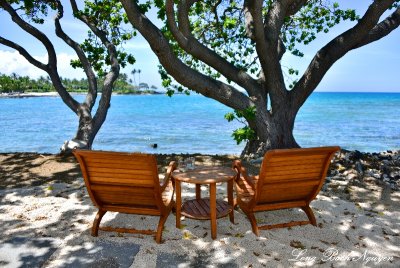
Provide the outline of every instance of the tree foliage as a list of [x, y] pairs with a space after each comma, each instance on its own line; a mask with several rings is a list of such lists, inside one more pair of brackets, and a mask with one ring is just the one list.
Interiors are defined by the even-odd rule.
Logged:
[[[205, 0], [165, 1], [157, 0], [152, 3], [158, 8], [158, 18], [165, 22], [162, 28], [146, 16], [137, 1], [121, 0], [131, 24], [146, 38], [161, 64], [160, 71], [164, 86], [168, 88], [170, 96], [175, 91], [185, 91], [192, 90], [214, 99], [232, 108], [237, 112], [255, 107], [255, 117], [243, 116], [247, 125], [247, 129], [251, 129], [254, 135], [249, 135], [245, 128], [232, 134], [237, 141], [249, 139], [243, 154], [261, 154], [270, 148], [282, 148], [299, 147], [293, 136], [294, 123], [297, 112], [318, 85], [331, 66], [348, 52], [383, 38], [399, 26], [400, 20], [399, 0], [375, 0], [370, 2], [365, 13], [358, 15], [351, 9], [345, 10], [340, 8], [338, 4], [327, 0]], [[331, 28], [345, 20], [353, 21], [353, 27], [335, 37], [318, 51], [309, 63], [308, 68], [302, 73], [290, 66], [286, 68], [281, 65], [282, 56], [289, 53], [301, 58], [303, 54], [300, 47], [310, 44], [321, 34], [329, 32]], [[390, 13], [387, 17], [383, 17], [386, 11]]]
[[[217, 57], [223, 58], [238, 70], [248, 73], [256, 78], [262, 76], [262, 70], [256, 50], [255, 41], [252, 37], [252, 25], [246, 25], [245, 1], [227, 0], [216, 1], [212, 0], [205, 1], [192, 1], [193, 5], [188, 11], [188, 21], [184, 22], [182, 17], [176, 16], [180, 31], [190, 31], [192, 36], [202, 45], [213, 51]], [[282, 51], [287, 49], [292, 55], [303, 57], [303, 52], [298, 48], [298, 44], [307, 45], [316, 39], [318, 33], [328, 33], [330, 28], [345, 20], [353, 21], [360, 18], [354, 9], [341, 10], [338, 3], [332, 3], [328, 1], [312, 0], [300, 8], [297, 13], [284, 18], [284, 22], [280, 30], [279, 39]], [[154, 1], [159, 10], [157, 17], [165, 22], [162, 31], [169, 41], [175, 53], [187, 66], [215, 79], [220, 79], [223, 74], [181, 47], [179, 43], [170, 30], [169, 24], [172, 20], [168, 21], [166, 9], [166, 1]], [[172, 96], [175, 91], [189, 93], [190, 89], [172, 83], [173, 79], [160, 65], [160, 72], [163, 86], [167, 87], [167, 94]], [[255, 133], [245, 122], [240, 121], [247, 126], [233, 131], [232, 136], [238, 143], [255, 138]], [[264, 17], [271, 9], [272, 1], [266, 1], [261, 12]], [[233, 114], [237, 118], [247, 118], [243, 116], [237, 116], [243, 112], [235, 109], [234, 113], [229, 113], [224, 117], [229, 120]], [[299, 74], [298, 70], [289, 67], [286, 71], [288, 76], [295, 76]], [[183, 4], [179, 4], [180, 12], [184, 9]], [[228, 83], [233, 83], [229, 78], [225, 77]], [[189, 25], [179, 26], [182, 24], [190, 24], [190, 30], [183, 27], [189, 28]], [[289, 88], [294, 86], [290, 83]], [[253, 120], [254, 116], [248, 119]]]
[[[21, 76], [15, 73], [11, 75], [0, 74], [0, 93], [35, 92], [54, 92], [56, 91], [51, 81], [50, 77], [41, 76], [35, 79], [28, 76]], [[129, 82], [128, 75], [124, 73], [121, 73], [118, 78], [115, 82], [113, 89], [113, 93], [122, 94], [138, 94], [141, 92], [138, 87], [133, 85]], [[61, 78], [63, 84], [68, 92], [77, 93], [84, 93], [88, 91], [88, 82], [87, 78], [77, 79]], [[99, 78], [97, 81], [99, 89], [101, 89], [101, 86], [104, 82], [104, 78]], [[149, 87], [144, 86], [145, 90]], [[151, 92], [154, 92], [155, 86]], [[148, 84], [142, 83], [146, 85]]]
[[[191, 34], [194, 38], [238, 69], [249, 73], [258, 77], [261, 72], [261, 68], [256, 50], [254, 38], [249, 33], [253, 29], [246, 29], [245, 1], [234, 1], [230, 0], [220, 1], [209, 0], [207, 1], [193, 1], [194, 5], [190, 8], [188, 16]], [[302, 57], [303, 53], [298, 48], [298, 44], [306, 45], [316, 39], [318, 33], [323, 32], [327, 33], [330, 29], [344, 20], [354, 20], [359, 19], [354, 9], [342, 10], [337, 3], [330, 3], [329, 1], [313, 0], [304, 5], [296, 14], [286, 17], [280, 31], [280, 40], [283, 44], [282, 48], [287, 49], [292, 55]], [[162, 30], [169, 40], [174, 51], [183, 62], [192, 68], [214, 78], [221, 78], [223, 74], [186, 51], [180, 46], [171, 32], [166, 15], [165, 1], [157, 1], [159, 10], [159, 18], [166, 22]], [[270, 11], [272, 1], [266, 1], [262, 11], [263, 17]], [[291, 75], [299, 72], [292, 69], [287, 72]], [[165, 82], [169, 78], [164, 78]]]
[[[118, 54], [117, 59], [121, 66], [124, 67], [128, 64], [134, 64], [135, 60], [134, 56], [124, 50], [122, 44], [136, 36], [136, 32], [131, 29], [133, 28], [124, 26], [128, 21], [126, 15], [122, 10], [122, 6], [120, 2], [115, 0], [99, 1], [90, 1], [84, 0], [85, 5], [83, 10], [76, 11], [74, 15], [77, 17], [84, 17], [91, 18], [91, 23], [97, 28], [102, 31], [118, 50], [117, 49]], [[88, 31], [88, 37], [81, 43], [82, 48], [86, 53], [91, 64], [100, 77], [105, 75], [107, 72], [106, 67], [111, 65], [110, 55], [107, 49], [101, 40], [92, 31]], [[71, 62], [72, 67], [76, 68], [78, 67], [83, 68], [82, 63], [78, 60], [76, 60]]]

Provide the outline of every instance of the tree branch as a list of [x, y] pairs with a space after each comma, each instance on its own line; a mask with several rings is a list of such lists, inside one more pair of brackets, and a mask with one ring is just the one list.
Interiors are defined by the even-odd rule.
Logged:
[[198, 41], [190, 32], [190, 25], [188, 15], [190, 6], [187, 4], [192, 4], [197, 1], [182, 1], [179, 10], [179, 30], [176, 24], [175, 17], [173, 0], [167, 0], [166, 3], [167, 15], [167, 19], [171, 32], [181, 48], [191, 55], [205, 63], [216, 70], [230, 80], [234, 82], [246, 90], [250, 96], [255, 96], [259, 97], [259, 85], [255, 79], [254, 79], [243, 70], [238, 69], [215, 52], [209, 49]]
[[57, 62], [57, 59], [53, 44], [51, 42], [47, 37], [47, 36], [40, 31], [39, 30], [23, 20], [22, 19], [7, 1], [3, 0], [0, 0], [0, 5], [11, 17], [14, 22], [22, 29], [40, 41], [45, 47], [48, 53], [49, 58], [49, 62], [53, 61]]
[[55, 50], [53, 45], [46, 35], [28, 23], [21, 19], [21, 18], [7, 1], [3, 0], [0, 0], [0, 5], [11, 17], [14, 22], [23, 30], [31, 35], [42, 43], [45, 47], [47, 51], [48, 57], [48, 63], [45, 70], [49, 75], [52, 81], [55, 88], [64, 102], [70, 109], [76, 113], [79, 103], [75, 100], [70, 95], [62, 84], [60, 77], [57, 70], [57, 58]]
[[114, 44], [108, 40], [106, 33], [94, 25], [88, 17], [80, 13], [75, 0], [70, 0], [71, 6], [75, 16], [87, 25], [94, 34], [99, 37], [101, 41], [106, 47], [109, 54], [109, 58], [111, 63], [110, 71], [106, 74], [105, 79], [103, 84], [103, 88], [101, 98], [99, 102], [99, 106], [93, 119], [93, 125], [96, 132], [100, 128], [106, 117], [107, 113], [110, 103], [112, 93], [113, 85], [119, 75], [120, 67], [118, 60], [118, 54]]
[[290, 0], [288, 3], [288, 7], [286, 11], [285, 17], [287, 17], [296, 14], [304, 5], [309, 0]]
[[0, 36], [0, 43], [4, 45], [14, 49], [18, 51], [28, 62], [40, 69], [47, 71], [48, 67], [48, 66], [37, 60], [30, 55], [24, 48], [17, 44], [11, 41]]
[[[307, 69], [299, 81], [290, 93], [293, 97], [295, 107], [300, 107], [316, 88], [326, 73], [332, 65], [349, 51], [360, 46], [359, 44], [365, 45], [367, 40], [375, 41], [370, 37], [375, 36], [375, 37], [379, 36], [376, 31], [388, 21], [385, 20], [383, 25], [377, 24], [381, 15], [393, 4], [394, 0], [375, 0], [369, 7], [364, 15], [354, 27], [339, 35], [317, 52]], [[398, 23], [394, 23], [388, 29], [398, 27]], [[387, 31], [385, 33], [381, 33], [381, 38], [391, 32]], [[397, 9], [392, 19], [398, 17]]]
[[[254, 0], [250, 10], [253, 16], [257, 54], [259, 55], [261, 64], [265, 78], [266, 87], [270, 95], [272, 107], [272, 110], [277, 110], [284, 107], [283, 102], [287, 95], [287, 90], [286, 90], [280, 62], [282, 55], [282, 51], [281, 42], [279, 40], [280, 30], [283, 24], [286, 11], [283, 3], [288, 1], [274, 1], [269, 11], [264, 22], [262, 13], [263, 5], [263, 0]], [[268, 51], [268, 57], [265, 51]]]
[[[179, 29], [185, 37], [190, 35], [190, 22], [188, 17], [189, 9], [194, 3], [198, 2], [198, 0], [183, 0], [179, 2], [178, 7], [178, 15]], [[167, 18], [168, 16], [169, 15], [175, 15], [174, 12], [174, 5], [173, 1], [169, 1], [167, 0], [166, 2], [167, 14]], [[171, 19], [173, 20], [168, 19], [168, 22], [170, 26], [173, 22], [176, 28], [176, 25], [175, 18]], [[218, 18], [216, 13], [215, 15], [217, 19]]]
[[60, 38], [74, 50], [82, 64], [83, 65], [83, 69], [88, 79], [88, 89], [89, 89], [84, 102], [89, 108], [91, 111], [96, 101], [97, 95], [97, 79], [94, 73], [91, 65], [80, 45], [71, 38], [64, 32], [60, 23], [60, 20], [63, 16], [63, 8], [60, 2], [57, 0], [58, 6], [58, 13], [55, 19], [55, 23], [56, 35]]
[[139, 7], [134, 1], [126, 0], [122, 0], [121, 3], [122, 3], [130, 21], [132, 24], [142, 35], [146, 39], [157, 56], [160, 62], [167, 71], [169, 73], [181, 84], [207, 97], [210, 97], [234, 109], [243, 110], [253, 105], [253, 101], [244, 94], [232, 87], [222, 82], [210, 78], [188, 67], [178, 59], [169, 45], [168, 41], [161, 32], [145, 15], [141, 13]]
[[254, 41], [255, 39], [254, 27], [254, 23], [253, 16], [251, 11], [253, 2], [252, 0], [245, 0], [243, 5], [244, 19], [246, 34], [248, 37], [249, 38]]
[[[306, 4], [308, 0], [290, 0], [288, 3], [286, 11], [285, 17], [287, 17], [291, 16], [295, 14]], [[279, 37], [278, 42], [278, 55], [280, 61], [286, 51], [286, 47], [283, 42], [281, 37]]]
[[358, 48], [378, 40], [386, 36], [399, 27], [400, 23], [400, 7], [398, 7], [393, 13], [384, 20], [375, 26], [368, 34], [364, 39], [355, 46], [352, 48], [354, 49]]

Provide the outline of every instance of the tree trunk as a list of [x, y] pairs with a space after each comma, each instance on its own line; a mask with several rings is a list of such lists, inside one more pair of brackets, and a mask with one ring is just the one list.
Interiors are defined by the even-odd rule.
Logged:
[[79, 122], [78, 129], [76, 135], [74, 139], [81, 141], [82, 141], [87, 145], [78, 148], [85, 149], [91, 149], [92, 145], [95, 135], [92, 130], [93, 130], [93, 120], [90, 114], [87, 115], [80, 115], [79, 118]]
[[75, 137], [71, 140], [65, 142], [61, 148], [59, 152], [63, 155], [67, 155], [71, 154], [73, 149], [91, 149], [94, 139], [99, 129], [94, 127], [94, 119], [92, 118], [90, 108], [84, 104], [80, 104], [77, 114], [79, 118], [79, 123], [77, 131]]
[[294, 123], [297, 112], [295, 109], [289, 109], [287, 108], [275, 113], [272, 113], [266, 110], [262, 111], [257, 110], [256, 119], [248, 123], [250, 128], [254, 130], [256, 134], [256, 138], [248, 141], [241, 155], [244, 158], [256, 158], [263, 157], [266, 151], [273, 149], [292, 148], [300, 148], [293, 135]]

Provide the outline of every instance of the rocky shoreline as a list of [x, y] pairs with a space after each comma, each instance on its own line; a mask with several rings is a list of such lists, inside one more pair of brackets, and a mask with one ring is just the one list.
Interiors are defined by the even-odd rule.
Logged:
[[[357, 151], [348, 151], [343, 149], [337, 153], [332, 162], [327, 175], [326, 183], [323, 189], [328, 189], [330, 184], [340, 183], [344, 187], [338, 187], [338, 190], [348, 191], [344, 188], [354, 184], [358, 185], [373, 184], [387, 187], [393, 191], [400, 191], [400, 150], [372, 153], [365, 153]], [[0, 162], [2, 167], [0, 171], [0, 188], [10, 188], [19, 187], [30, 183], [37, 185], [53, 181], [59, 182], [68, 181], [73, 181], [81, 178], [80, 170], [73, 156], [66, 157], [60, 155], [32, 153], [0, 153]], [[176, 154], [161, 154], [157, 156], [160, 169], [168, 165], [169, 162], [190, 157], [194, 157], [197, 165], [219, 165], [230, 166], [233, 160], [239, 157], [231, 155]], [[247, 167], [249, 174], [256, 175], [259, 171], [260, 163], [248, 162], [243, 161], [243, 164]]]
[[340, 154], [336, 156], [334, 161], [331, 166], [330, 172], [327, 177], [327, 181], [336, 180], [344, 180], [348, 181], [357, 180], [360, 182], [373, 182], [385, 184], [393, 190], [398, 191], [400, 190], [400, 151], [393, 151], [389, 150], [384, 152], [376, 153], [364, 153], [357, 151], [353, 151], [341, 150]]

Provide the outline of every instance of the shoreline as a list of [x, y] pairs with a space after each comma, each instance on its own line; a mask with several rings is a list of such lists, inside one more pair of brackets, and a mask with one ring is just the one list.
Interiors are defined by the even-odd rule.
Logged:
[[[59, 92], [53, 91], [55, 92], [33, 92], [21, 93], [17, 92], [11, 93], [0, 93], [0, 98], [22, 98], [43, 97], [60, 97], [58, 93]], [[146, 92], [140, 93], [121, 93], [117, 91], [111, 94], [115, 96], [120, 95], [141, 95], [139, 96], [148, 95], [161, 95], [166, 93], [164, 92], [158, 92], [150, 93]], [[85, 95], [88, 93], [86, 92], [67, 92], [73, 95]], [[102, 93], [98, 93], [99, 96]]]
[[[59, 97], [59, 96], [58, 92], [54, 91], [50, 92], [33, 92], [21, 93], [17, 92], [9, 93], [0, 93], [0, 98], [20, 98], [43, 97]], [[400, 92], [359, 92], [355, 91], [331, 92], [318, 92], [318, 91], [314, 93], [330, 94], [334, 93], [343, 94], [400, 94]], [[145, 92], [141, 93], [124, 93], [116, 91], [111, 94], [114, 95], [141, 95], [139, 96], [148, 95], [162, 95], [166, 93], [167, 92], [162, 92], [156, 91], [152, 93]], [[87, 94], [87, 92], [67, 92], [73, 95], [83, 95]], [[186, 95], [183, 93], [179, 92], [175, 92], [174, 95]], [[99, 96], [102, 93], [98, 93]]]
[[[365, 153], [356, 150], [352, 151], [341, 149], [336, 155], [330, 167], [327, 177], [327, 183], [333, 180], [337, 180], [341, 181], [345, 180], [350, 181], [356, 180], [363, 181], [372, 181], [376, 184], [380, 184], [385, 185], [394, 191], [400, 191], [400, 150], [389, 150], [381, 152]], [[27, 172], [27, 168], [38, 166], [35, 164], [29, 165], [29, 163], [39, 163], [43, 160], [54, 161], [53, 166], [60, 165], [67, 162], [69, 168], [73, 167], [75, 175], [80, 172], [74, 156], [66, 156], [58, 154], [30, 152], [0, 152], [0, 163], [4, 168], [5, 175], [0, 173], [0, 188], [7, 188], [5, 177], [10, 176], [15, 177], [15, 174], [6, 172], [6, 166], [10, 164], [14, 165], [12, 172]], [[161, 154], [153, 153], [157, 158], [159, 168], [167, 166], [170, 161], [178, 161], [193, 156], [196, 160], [196, 165], [222, 165], [230, 167], [233, 160], [240, 159], [239, 155], [229, 154], [203, 154], [199, 153], [191, 154], [178, 154], [174, 153], [168, 154]], [[259, 171], [262, 158], [248, 161], [242, 160], [243, 164], [246, 166], [250, 174], [257, 175]], [[60, 177], [58, 173], [57, 176], [51, 177], [47, 176], [45, 181], [59, 181]], [[17, 168], [14, 163], [26, 164], [27, 165]]]
[[59, 94], [56, 92], [39, 92], [21, 93], [15, 92], [17, 93], [2, 93], [0, 94], [0, 98], [22, 98], [39, 97], [59, 97]]
[[[240, 159], [240, 154], [230, 153], [223, 153], [225, 152], [215, 154], [205, 153], [195, 152], [197, 153], [183, 153], [179, 152], [163, 153], [158, 153], [156, 149], [152, 152], [142, 152], [142, 153], [158, 155], [163, 156], [178, 156], [188, 157], [197, 156], [220, 157], [227, 157], [231, 158], [232, 157]], [[366, 151], [352, 150], [341, 148], [339, 152], [342, 154], [354, 154], [359, 157], [369, 157], [389, 154], [396, 155], [400, 155], [400, 149], [389, 149], [381, 151]], [[11, 151], [1, 152], [0, 150], [0, 155], [17, 154], [21, 154], [44, 155], [48, 156], [50, 155], [57, 156], [61, 156], [60, 152], [55, 153], [49, 152], [27, 151]], [[129, 151], [125, 151], [122, 150], [118, 152], [131, 152]], [[99, 149], [99, 151], [108, 151], [110, 150], [105, 150]], [[302, 148], [308, 148], [306, 147], [299, 147]]]

